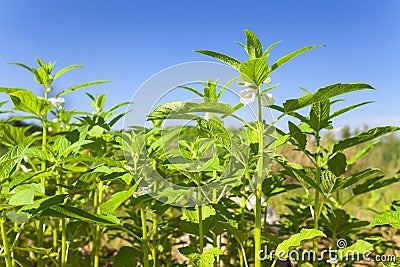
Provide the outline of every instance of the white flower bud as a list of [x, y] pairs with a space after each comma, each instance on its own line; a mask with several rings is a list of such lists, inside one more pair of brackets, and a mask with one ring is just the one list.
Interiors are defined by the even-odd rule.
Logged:
[[257, 95], [257, 90], [255, 89], [243, 89], [245, 90], [241, 90], [239, 94], [240, 96], [240, 102], [244, 104], [244, 105], [248, 105], [252, 103], [255, 99]]
[[21, 170], [25, 173], [27, 173], [31, 171], [31, 169], [27, 168], [25, 165], [21, 164], [20, 166]]
[[264, 83], [268, 84], [272, 82], [272, 79], [269, 77], [265, 79], [267, 80], [264, 81]]
[[243, 85], [245, 87], [253, 89], [257, 89], [257, 86], [250, 82], [244, 82]]
[[212, 115], [212, 113], [206, 112], [203, 118], [204, 119], [208, 121], [211, 119]]
[[273, 105], [275, 102], [275, 98], [273, 94], [269, 93], [267, 94], [262, 94], [261, 97], [261, 105], [267, 107]]
[[63, 98], [56, 98], [53, 97], [48, 99], [56, 108], [62, 109], [63, 106], [65, 102], [65, 99]]

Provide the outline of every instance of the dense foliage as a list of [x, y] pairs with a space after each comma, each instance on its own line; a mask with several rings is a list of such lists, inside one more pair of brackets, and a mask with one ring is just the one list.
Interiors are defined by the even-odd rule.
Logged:
[[[87, 93], [93, 109], [92, 113], [64, 109], [62, 96], [77, 90], [109, 81], [96, 81], [73, 86], [54, 94], [53, 82], [66, 73], [82, 66], [74, 65], [54, 71], [55, 64], [37, 59], [38, 67], [30, 67], [20, 63], [11, 63], [32, 72], [35, 81], [43, 87], [43, 97], [34, 95], [30, 90], [15, 88], [0, 88], [0, 92], [7, 94], [13, 105], [13, 111], [2, 110], [1, 114], [19, 111], [15, 116], [0, 123], [0, 142], [3, 148], [0, 160], [1, 263], [7, 266], [200, 266], [273, 266], [286, 261], [294, 266], [350, 266], [357, 260], [344, 255], [349, 249], [358, 252], [372, 251], [372, 255], [395, 254], [399, 248], [393, 237], [400, 226], [400, 204], [396, 201], [383, 213], [377, 213], [385, 207], [375, 207], [377, 215], [369, 220], [357, 218], [346, 209], [349, 203], [376, 190], [391, 187], [400, 180], [400, 174], [392, 171], [389, 177], [372, 162], [358, 164], [378, 147], [384, 161], [397, 162], [389, 168], [398, 168], [399, 154], [386, 153], [387, 140], [380, 144], [380, 137], [391, 135], [398, 148], [398, 141], [393, 133], [400, 128], [393, 126], [382, 126], [364, 130], [354, 135], [345, 132], [339, 137], [330, 135], [334, 118], [371, 102], [364, 102], [336, 110], [337, 96], [357, 91], [375, 89], [366, 83], [336, 83], [311, 92], [304, 89], [305, 95], [296, 99], [288, 99], [280, 106], [273, 103], [270, 75], [288, 61], [319, 46], [309, 46], [290, 53], [271, 63], [268, 58], [276, 42], [264, 49], [254, 33], [245, 29], [246, 44], [239, 43], [246, 51], [248, 58], [243, 62], [226, 55], [208, 50], [196, 51], [221, 61], [237, 69], [239, 84], [244, 87], [240, 94], [242, 102], [232, 106], [219, 100], [229, 84], [222, 86], [211, 80], [203, 83], [203, 90], [182, 86], [181, 90], [188, 90], [202, 98], [202, 102], [171, 102], [160, 105], [147, 116], [153, 127], [145, 128], [135, 127], [133, 131], [111, 130], [130, 111], [120, 112], [127, 102], [105, 109], [105, 94], [97, 96]], [[337, 251], [335, 255], [322, 255], [323, 260], [291, 258], [293, 251], [312, 250], [316, 255], [329, 246]], [[246, 121], [235, 115], [237, 111], [253, 102], [257, 105], [256, 121]], [[270, 210], [266, 205], [276, 200], [289, 211], [271, 225]], [[161, 127], [168, 120], [191, 120], [195, 124], [178, 127]], [[233, 118], [241, 123], [241, 129], [229, 129], [224, 123], [226, 118]], [[266, 108], [279, 114], [274, 121], [268, 122], [263, 115]], [[275, 124], [283, 118], [288, 118], [288, 131], [277, 128]], [[170, 187], [171, 183], [191, 189], [185, 191]], [[276, 250], [275, 254], [266, 254], [265, 248]], [[397, 266], [395, 262], [386, 261], [386, 266]], [[23, 120], [31, 120], [34, 124], [23, 124]], [[154, 181], [155, 174], [164, 179]], [[347, 248], [339, 242], [347, 242]]]

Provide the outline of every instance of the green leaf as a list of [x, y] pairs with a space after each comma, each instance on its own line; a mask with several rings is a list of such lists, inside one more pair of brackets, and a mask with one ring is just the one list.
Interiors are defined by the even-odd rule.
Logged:
[[27, 214], [21, 213], [23, 214], [19, 214], [11, 211], [6, 213], [7, 218], [8, 218], [13, 221], [14, 221], [19, 225], [20, 225], [29, 221]]
[[83, 221], [97, 224], [102, 225], [115, 225], [121, 223], [115, 216], [109, 215], [106, 216], [98, 214], [90, 213], [81, 209], [75, 207], [64, 205], [57, 205], [59, 206], [54, 206], [44, 211], [43, 215], [58, 217], [65, 217], [77, 219]]
[[31, 91], [23, 89], [5, 88], [0, 88], [0, 92], [4, 92], [8, 94], [14, 105], [15, 109], [33, 114], [39, 117], [47, 113], [55, 107], [47, 100], [38, 97], [34, 95]]
[[187, 247], [182, 247], [178, 249], [181, 254], [187, 256], [189, 256], [193, 254], [199, 254], [199, 251], [195, 248], [192, 246], [185, 246]]
[[[181, 219], [184, 220], [186, 220], [195, 223], [199, 223], [198, 213], [199, 208], [197, 205], [195, 209], [186, 209]], [[201, 206], [202, 210], [202, 219], [204, 220], [209, 217], [216, 214], [215, 209], [211, 206]]]
[[20, 206], [34, 203], [34, 190], [33, 188], [29, 188], [20, 191], [11, 196], [11, 197], [8, 202], [8, 204], [16, 206]]
[[339, 260], [343, 259], [344, 258], [349, 259], [356, 258], [358, 254], [359, 255], [364, 255], [369, 251], [373, 252], [373, 249], [374, 245], [364, 240], [360, 239], [357, 239], [355, 243], [348, 247], [342, 248], [337, 251], [338, 259]]
[[29, 246], [25, 247], [17, 247], [14, 249], [22, 251], [31, 252], [37, 254], [41, 254], [48, 255], [52, 249], [51, 248], [47, 249], [45, 248], [41, 248]]
[[45, 189], [42, 184], [38, 183], [31, 183], [27, 184], [22, 184], [14, 188], [12, 191], [13, 192], [17, 193], [17, 192], [26, 190], [27, 189], [31, 189], [34, 191], [34, 195], [37, 196], [44, 196], [45, 194]]
[[269, 73], [270, 73], [284, 64], [294, 58], [312, 49], [323, 46], [324, 45], [312, 45], [314, 46], [310, 46], [299, 49], [280, 58], [270, 67]]
[[22, 144], [11, 147], [7, 153], [0, 158], [0, 182], [7, 179], [13, 175], [13, 174], [17, 169], [18, 164], [22, 161], [23, 157], [31, 144], [31, 142], [27, 142]]
[[246, 36], [247, 42], [247, 46], [246, 46], [249, 59], [253, 59], [257, 58], [262, 57], [262, 46], [257, 36], [252, 31], [245, 29], [244, 31]]
[[281, 258], [288, 258], [288, 254], [292, 248], [295, 248], [300, 246], [305, 242], [314, 239], [318, 237], [326, 237], [326, 236], [322, 231], [314, 229], [307, 229], [303, 228], [298, 234], [292, 235], [289, 239], [285, 240], [282, 242], [277, 246], [275, 256]]
[[289, 127], [290, 134], [296, 141], [298, 145], [301, 150], [305, 150], [306, 145], [307, 141], [306, 136], [295, 124], [289, 121], [288, 123]]
[[319, 131], [329, 126], [330, 124], [329, 120], [330, 106], [331, 104], [329, 100], [325, 100], [316, 103], [312, 105], [310, 113], [310, 119], [309, 124], [312, 129], [318, 132]]
[[186, 113], [205, 112], [221, 114], [229, 115], [233, 113], [233, 110], [231, 106], [227, 104], [223, 103], [208, 102], [204, 103], [195, 103], [187, 102], [181, 109], [176, 111], [178, 114], [181, 113]]
[[76, 64], [75, 65], [71, 65], [64, 68], [60, 70], [56, 73], [54, 74], [53, 79], [54, 80], [55, 80], [61, 76], [62, 75], [69, 71], [77, 68], [81, 68], [85, 66], [82, 65]]
[[373, 87], [367, 84], [363, 83], [352, 83], [344, 84], [339, 83], [331, 85], [318, 89], [315, 93], [301, 97], [297, 99], [291, 99], [287, 100], [284, 104], [284, 109], [286, 113], [297, 110], [302, 108], [331, 98], [343, 94], [348, 93], [359, 90], [370, 89], [374, 89]]
[[392, 126], [381, 126], [364, 131], [358, 134], [357, 136], [342, 140], [335, 144], [333, 150], [334, 152], [341, 151], [350, 147], [364, 143], [372, 140], [384, 135], [400, 130], [400, 127]]
[[217, 95], [217, 89], [218, 83], [216, 83], [210, 80], [208, 83], [204, 83], [204, 102], [216, 102], [218, 98]]
[[389, 186], [391, 184], [396, 183], [400, 181], [400, 175], [399, 177], [395, 177], [384, 179], [384, 176], [379, 176], [368, 180], [363, 183], [356, 186], [353, 190], [354, 195], [359, 195], [365, 193], [367, 193], [371, 191]]
[[7, 64], [10, 64], [22, 67], [23, 68], [24, 68], [32, 73], [36, 73], [33, 71], [37, 69], [28, 66], [24, 64], [16, 62], [7, 62]]
[[115, 212], [116, 209], [129, 198], [131, 197], [133, 193], [137, 190], [138, 184], [133, 185], [129, 190], [123, 191], [118, 192], [112, 195], [110, 199], [105, 202], [101, 204], [100, 208], [102, 213], [109, 215]]
[[338, 116], [351, 110], [356, 108], [367, 104], [374, 103], [374, 101], [367, 101], [369, 102], [364, 102], [356, 104], [350, 106], [339, 110], [334, 112], [329, 118], [330, 119], [331, 119]]
[[114, 259], [113, 266], [114, 267], [131, 267], [136, 265], [136, 263], [135, 259], [138, 258], [143, 258], [143, 253], [138, 250], [137, 248], [129, 246], [124, 246], [122, 247], [121, 247]]
[[61, 159], [57, 162], [61, 163], [74, 162], [78, 162], [82, 161], [92, 163], [106, 164], [110, 166], [121, 167], [125, 166], [124, 165], [124, 161], [119, 161], [112, 158], [104, 157], [96, 157], [88, 155], [72, 155]]
[[31, 259], [24, 256], [22, 256], [15, 251], [13, 254], [13, 256], [16, 261], [20, 266], [25, 267], [29, 267], [34, 266], [34, 264], [32, 260]]
[[14, 146], [24, 142], [33, 137], [30, 136], [24, 136], [27, 131], [29, 127], [16, 127], [9, 123], [1, 122], [0, 125], [0, 143], [6, 146]]
[[76, 90], [91, 86], [98, 85], [98, 84], [102, 84], [107, 83], [112, 81], [109, 80], [97, 80], [99, 81], [94, 81], [77, 85], [70, 87], [63, 91], [57, 94], [57, 98], [58, 97]]
[[222, 250], [218, 248], [210, 248], [206, 250], [201, 254], [199, 263], [199, 267], [212, 267], [214, 262], [215, 262], [215, 257], [223, 254]]
[[268, 58], [270, 54], [270, 52], [275, 46], [281, 42], [282, 41], [278, 41], [272, 44], [268, 47], [267, 48], [264, 52], [263, 55], [263, 57], [267, 57]]
[[355, 162], [369, 151], [378, 144], [380, 143], [380, 140], [374, 142], [369, 144], [363, 148], [357, 151], [357, 153], [352, 156], [348, 161], [347, 159], [347, 165], [351, 165], [355, 163]]
[[198, 120], [198, 124], [197, 125], [200, 130], [204, 132], [219, 143], [225, 148], [230, 151], [231, 149], [231, 138], [228, 132], [225, 128], [222, 121], [219, 120], [213, 117], [209, 120], [201, 119]]
[[378, 215], [374, 217], [372, 223], [371, 221], [371, 226], [389, 225], [396, 228], [400, 229], [400, 210], [396, 211], [392, 211], [386, 212], [382, 214]]
[[47, 209], [53, 206], [58, 205], [63, 203], [64, 201], [68, 196], [68, 194], [61, 194], [59, 195], [55, 195], [42, 198], [38, 199], [33, 202], [33, 204], [25, 205], [17, 212], [29, 213], [32, 217]]
[[339, 176], [345, 173], [347, 165], [346, 158], [346, 156], [342, 153], [338, 153], [330, 159], [328, 161], [328, 167], [331, 172], [336, 176]]
[[178, 86], [178, 88], [181, 88], [192, 92], [200, 96], [200, 97], [204, 97], [204, 95], [200, 92], [194, 88], [186, 86]]
[[227, 104], [223, 103], [207, 102], [201, 103], [197, 103], [176, 101], [166, 103], [159, 106], [153, 111], [148, 115], [148, 119], [151, 120], [177, 119], [197, 119], [202, 117], [196, 115], [190, 113], [206, 112], [229, 115], [234, 113], [232, 107]]
[[321, 180], [322, 188], [323, 192], [327, 195], [331, 193], [333, 189], [337, 178], [331, 171], [327, 170], [326, 170], [321, 173]]
[[340, 190], [340, 189], [348, 187], [354, 184], [363, 179], [367, 178], [380, 172], [383, 172], [379, 169], [375, 168], [376, 169], [368, 169], [358, 173], [354, 174], [348, 178], [340, 179], [337, 180], [335, 185], [335, 189], [334, 191]]
[[251, 59], [242, 63], [239, 68], [241, 76], [241, 79], [245, 81], [253, 84], [257, 86], [261, 86], [264, 82], [265, 80], [268, 76], [268, 68], [267, 64], [266, 59], [265, 57], [261, 57], [263, 58]]
[[239, 69], [241, 63], [240, 61], [236, 59], [221, 53], [208, 50], [194, 50], [194, 52], [196, 52], [212, 57], [221, 61], [237, 69]]

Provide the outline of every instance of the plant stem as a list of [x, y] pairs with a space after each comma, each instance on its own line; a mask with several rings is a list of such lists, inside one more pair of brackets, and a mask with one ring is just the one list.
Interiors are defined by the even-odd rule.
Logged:
[[[333, 231], [332, 236], [332, 242], [333, 250], [336, 250], [337, 248], [337, 244], [336, 231]], [[336, 265], [332, 263], [331, 266], [332, 267], [333, 267]]]
[[65, 267], [67, 263], [67, 235], [66, 222], [66, 218], [62, 218], [61, 221], [62, 236], [61, 243], [61, 260], [60, 265], [61, 267]]
[[[98, 267], [100, 262], [100, 249], [101, 233], [101, 229], [99, 225], [96, 225], [95, 228], [94, 243], [93, 248], [93, 252], [94, 262], [93, 260], [94, 267]], [[97, 190], [94, 195], [94, 206], [96, 214], [100, 214], [100, 206], [102, 202], [103, 198], [103, 182], [101, 181], [100, 180]]]
[[153, 236], [152, 253], [153, 263], [153, 267], [156, 267], [157, 265], [157, 246], [159, 241], [158, 238], [158, 215], [156, 214], [154, 214], [153, 221], [153, 229], [154, 233]]
[[259, 141], [258, 151], [259, 157], [257, 167], [256, 185], [255, 198], [256, 196], [255, 217], [254, 239], [255, 245], [255, 267], [261, 267], [261, 260], [258, 255], [261, 250], [261, 240], [262, 242], [261, 235], [261, 205], [262, 189], [261, 185], [263, 173], [263, 132], [264, 134], [263, 120], [261, 102], [261, 91], [258, 87], [258, 93], [257, 97], [258, 103], [258, 128], [259, 138], [258, 143]]
[[[158, 239], [158, 214], [154, 213], [153, 218], [153, 230], [152, 249], [152, 253], [153, 263], [153, 267], [156, 267], [157, 265], [157, 257]], [[154, 190], [156, 193], [158, 189], [157, 186], [157, 182], [155, 182], [154, 185]]]
[[[42, 125], [42, 151], [44, 152], [46, 151], [47, 139], [47, 114], [43, 114]], [[39, 220], [38, 233], [38, 247], [43, 247], [43, 242], [44, 234], [43, 230], [44, 226], [44, 218], [40, 216]], [[37, 257], [38, 257], [37, 263], [38, 267], [42, 267], [43, 265], [42, 254], [38, 253]], [[42, 159], [41, 165], [41, 169], [42, 171], [46, 171], [46, 161]], [[46, 187], [46, 179], [45, 177], [41, 177], [41, 184], [45, 190]], [[44, 88], [44, 99], [48, 99], [48, 93], [46, 85]]]
[[[217, 238], [218, 240], [218, 236], [214, 233], [213, 234], [213, 246], [216, 248], [220, 248], [219, 244]], [[220, 259], [219, 255], [217, 256], [216, 257], [216, 258], [214, 262], [214, 267], [218, 267], [219, 264], [220, 266], [219, 262], [220, 264]]]
[[199, 226], [199, 249], [200, 253], [203, 253], [204, 244], [204, 240], [203, 235], [204, 237], [203, 226], [203, 221], [202, 206], [198, 206], [198, 210]]
[[2, 213], [0, 220], [1, 232], [2, 241], [3, 243], [4, 255], [6, 263], [6, 267], [11, 267], [12, 265], [12, 258], [10, 252], [10, 247], [8, 241], [7, 233], [6, 228], [6, 210], [3, 210]]
[[150, 266], [149, 261], [149, 257], [148, 259], [149, 253], [148, 240], [148, 236], [146, 222], [146, 213], [145, 208], [143, 203], [140, 203], [140, 208], [142, 227], [142, 237], [143, 255], [143, 265], [144, 267], [148, 267]]
[[[62, 218], [56, 221], [61, 229], [61, 250], [60, 254], [61, 256], [59, 260], [60, 260], [60, 266], [62, 267], [66, 266], [67, 260], [67, 243], [66, 245], [67, 239], [66, 222], [66, 218]], [[59, 248], [58, 243], [58, 227], [54, 227], [56, 228], [53, 231], [53, 247], [56, 252]], [[64, 190], [62, 186], [61, 185], [62, 181], [61, 177], [57, 172], [57, 176], [56, 181], [58, 185], [58, 194], [62, 194]]]
[[[320, 135], [318, 130], [316, 133], [316, 143], [317, 147], [316, 152], [316, 183], [319, 188], [319, 184], [320, 185], [322, 161], [320, 153], [321, 153], [320, 140]], [[319, 197], [319, 192], [316, 188], [315, 190], [314, 203], [314, 229], [318, 230], [319, 226], [319, 220], [320, 212], [319, 201], [320, 195]], [[318, 259], [318, 250], [319, 252], [318, 244], [318, 240], [314, 238], [313, 245], [314, 254]], [[317, 260], [313, 260], [313, 266], [315, 267], [319, 266]], [[322, 205], [323, 207], [323, 203], [321, 203]]]
[[197, 200], [198, 218], [199, 222], [198, 226], [199, 234], [199, 252], [202, 253], [203, 253], [204, 245], [204, 238], [203, 219], [202, 208], [201, 201], [202, 197], [201, 194], [202, 194], [200, 186], [201, 186], [201, 176], [200, 174], [196, 174], [198, 190], [197, 196]]
[[278, 258], [275, 258], [271, 266], [272, 267], [274, 267], [276, 265]]
[[[246, 233], [245, 229], [245, 216], [246, 198], [244, 197], [245, 193], [244, 191], [244, 195], [241, 198], [240, 215], [240, 225], [239, 229], [244, 233]], [[244, 265], [244, 260], [245, 254], [244, 256], [243, 250], [241, 250], [239, 256], [240, 263], [240, 267], [243, 267]], [[243, 247], [243, 244], [240, 245]]]
[[[217, 199], [217, 192], [215, 188], [213, 190], [213, 198], [212, 200], [214, 204], [216, 204], [218, 200]], [[217, 177], [217, 173], [214, 169], [213, 171], [213, 181], [216, 181]]]

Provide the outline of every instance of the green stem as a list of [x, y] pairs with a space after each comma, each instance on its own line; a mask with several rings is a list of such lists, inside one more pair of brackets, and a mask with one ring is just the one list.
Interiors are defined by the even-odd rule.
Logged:
[[[38, 247], [41, 248], [43, 247], [43, 243], [44, 231], [43, 232], [44, 224], [44, 218], [42, 217], [39, 218], [38, 231]], [[37, 263], [38, 267], [42, 267], [43, 265], [42, 254], [38, 254], [37, 257]]]
[[62, 218], [61, 221], [62, 238], [61, 239], [61, 260], [60, 265], [61, 267], [65, 267], [67, 264], [67, 235], [66, 222], [66, 218]]
[[274, 267], [276, 265], [278, 258], [275, 258], [271, 266], [272, 267]]
[[[42, 151], [44, 152], [46, 151], [47, 139], [47, 114], [43, 114], [42, 125]], [[41, 249], [43, 247], [44, 231], [43, 233], [44, 223], [44, 218], [39, 218], [38, 235], [38, 245]], [[38, 253], [37, 258], [38, 258], [37, 263], [38, 267], [42, 267], [43, 265], [42, 254]], [[45, 160], [44, 159], [41, 163], [41, 169], [42, 171], [46, 171], [46, 165], [47, 165]], [[41, 184], [45, 189], [46, 187], [46, 179], [45, 177], [41, 177]], [[46, 86], [44, 88], [44, 99], [48, 99], [48, 92]]]
[[8, 241], [7, 233], [6, 228], [6, 210], [3, 210], [2, 213], [0, 220], [1, 234], [3, 245], [4, 255], [6, 263], [6, 267], [11, 267], [12, 265], [12, 259], [11, 255], [10, 248]]
[[140, 208], [142, 227], [142, 237], [143, 255], [143, 265], [144, 267], [148, 267], [150, 266], [149, 261], [149, 257], [148, 236], [146, 222], [146, 213], [145, 208], [143, 203], [140, 203]]
[[[159, 222], [158, 214], [154, 213], [153, 218], [153, 230], [152, 249], [152, 253], [153, 263], [153, 267], [156, 267], [157, 265], [157, 250], [159, 241], [158, 238], [158, 226]], [[154, 190], [156, 193], [158, 189], [158, 185], [156, 181], [154, 184]]]
[[203, 253], [204, 245], [204, 238], [203, 219], [202, 207], [201, 203], [202, 197], [201, 193], [202, 194], [200, 186], [201, 186], [201, 176], [200, 174], [196, 174], [198, 190], [197, 199], [198, 218], [199, 220], [198, 228], [199, 232], [199, 249], [200, 253]]
[[[212, 200], [215, 205], [218, 201], [217, 198], [217, 190], [215, 187], [213, 190], [213, 198]], [[213, 174], [213, 181], [216, 181], [217, 177], [217, 173], [214, 169]]]
[[255, 239], [255, 267], [261, 267], [261, 260], [259, 257], [259, 253], [261, 250], [262, 237], [261, 234], [261, 211], [262, 205], [261, 207], [262, 187], [261, 187], [263, 172], [263, 135], [264, 131], [263, 122], [262, 110], [261, 101], [261, 92], [259, 87], [258, 92], [257, 98], [258, 102], [258, 122], [259, 144], [258, 149], [259, 157], [257, 167], [258, 168], [257, 173], [255, 197], [256, 197], [255, 216], [254, 241]]
[[[215, 248], [219, 248], [219, 245], [217, 239], [217, 235], [213, 233], [213, 245]], [[214, 267], [218, 267], [220, 261], [219, 256], [220, 255], [216, 256], [216, 258], [214, 262]]]
[[[245, 228], [245, 216], [246, 198], [244, 197], [245, 193], [245, 191], [243, 195], [241, 198], [240, 215], [240, 225], [239, 229], [245, 234], [246, 233]], [[244, 265], [244, 259], [245, 255], [244, 254], [242, 249], [239, 255], [240, 265], [240, 267], [243, 267]], [[243, 247], [243, 244], [240, 245]], [[243, 239], [246, 240], [246, 239], [247, 238]]]
[[[332, 236], [332, 244], [333, 250], [336, 250], [337, 248], [337, 244], [336, 231], [333, 231]], [[335, 265], [336, 264], [331, 264], [331, 267], [334, 267]]]
[[157, 265], [157, 247], [159, 242], [158, 237], [158, 215], [156, 214], [154, 214], [153, 221], [153, 232], [154, 232], [153, 236], [152, 253], [153, 263], [153, 267], [156, 267]]
[[[316, 183], [319, 188], [321, 176], [322, 159], [320, 153], [321, 153], [320, 140], [320, 136], [318, 131], [316, 134], [316, 143], [317, 147], [316, 152]], [[319, 226], [319, 219], [320, 213], [322, 210], [323, 202], [320, 208], [319, 205], [319, 198], [320, 200], [319, 192], [316, 188], [315, 190], [314, 201], [314, 229], [318, 230]], [[315, 254], [317, 258], [318, 256], [318, 250], [319, 252], [318, 244], [318, 240], [314, 238], [313, 244], [314, 256]], [[317, 260], [313, 261], [313, 266], [316, 267], [318, 266]]]
[[204, 243], [204, 236], [203, 221], [202, 206], [198, 206], [198, 210], [199, 224], [199, 249], [200, 253], [203, 253]]
[[60, 220], [58, 219], [54, 219], [53, 237], [53, 249], [54, 251], [58, 251], [58, 228], [59, 230], [58, 226], [61, 226]]
[[[93, 255], [94, 259], [93, 261], [94, 267], [98, 267], [100, 263], [100, 253], [101, 229], [99, 225], [96, 225], [95, 228]], [[100, 206], [103, 200], [103, 182], [101, 181], [100, 180], [97, 190], [94, 195], [94, 207], [96, 214], [100, 214]]]
[[[66, 218], [60, 218], [62, 219], [58, 222], [61, 224], [61, 254], [60, 265], [61, 267], [65, 267], [67, 264], [67, 235], [66, 222]], [[60, 174], [59, 176], [58, 174], [57, 179], [58, 179], [57, 184], [59, 184], [58, 188], [58, 192], [59, 194], [63, 194], [64, 190], [62, 186], [61, 185], [62, 182]], [[55, 229], [56, 234], [57, 233], [57, 229]]]

